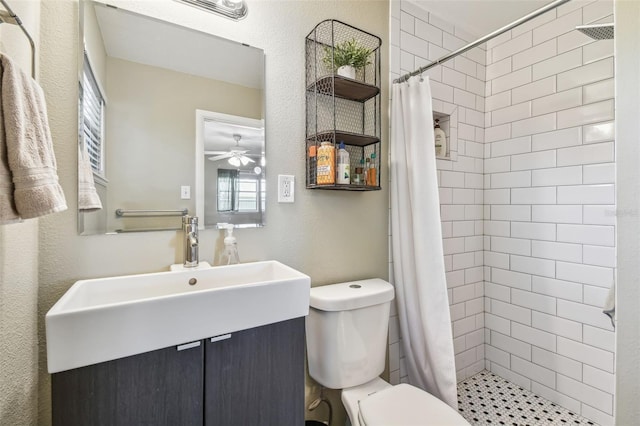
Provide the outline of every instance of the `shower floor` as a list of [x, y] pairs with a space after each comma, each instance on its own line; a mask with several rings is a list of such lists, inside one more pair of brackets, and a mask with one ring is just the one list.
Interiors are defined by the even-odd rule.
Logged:
[[589, 420], [514, 384], [486, 370], [458, 383], [458, 395], [459, 411], [465, 419], [473, 425], [486, 425], [490, 424], [518, 426], [531, 425], [597, 425]]

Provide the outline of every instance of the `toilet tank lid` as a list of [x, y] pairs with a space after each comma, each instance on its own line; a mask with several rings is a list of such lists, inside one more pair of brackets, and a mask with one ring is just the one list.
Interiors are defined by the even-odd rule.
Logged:
[[310, 293], [310, 307], [324, 311], [340, 311], [351, 310], [390, 302], [394, 297], [394, 288], [390, 283], [378, 278], [354, 281], [321, 286], [311, 288]]

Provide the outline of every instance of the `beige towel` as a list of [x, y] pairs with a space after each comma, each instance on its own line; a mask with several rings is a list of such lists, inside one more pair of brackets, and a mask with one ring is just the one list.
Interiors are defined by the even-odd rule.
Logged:
[[5, 55], [0, 54], [0, 174], [0, 224], [14, 222], [18, 220], [31, 218], [62, 211], [67, 209], [64, 194], [58, 180], [53, 145], [49, 128], [44, 94], [40, 86]]
[[[0, 97], [0, 224], [12, 223], [20, 221], [20, 217], [16, 209], [13, 196], [14, 188], [11, 172], [9, 168], [8, 156], [5, 131], [3, 120], [4, 115], [2, 103]], [[3, 88], [1, 74], [0, 77], [0, 94]]]
[[96, 191], [92, 168], [88, 156], [87, 150], [80, 143], [78, 146], [78, 207], [80, 211], [87, 212], [92, 212], [102, 209], [102, 203]]

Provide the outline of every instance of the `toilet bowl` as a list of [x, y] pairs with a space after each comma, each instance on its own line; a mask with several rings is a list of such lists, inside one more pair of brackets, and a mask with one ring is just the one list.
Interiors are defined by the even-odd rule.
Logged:
[[327, 388], [342, 390], [341, 398], [352, 426], [469, 426], [468, 422], [453, 408], [425, 391], [407, 384], [392, 385], [378, 377], [384, 369], [390, 304], [394, 296], [393, 286], [380, 279], [370, 279], [311, 288], [310, 312], [306, 322], [307, 350], [310, 376]]

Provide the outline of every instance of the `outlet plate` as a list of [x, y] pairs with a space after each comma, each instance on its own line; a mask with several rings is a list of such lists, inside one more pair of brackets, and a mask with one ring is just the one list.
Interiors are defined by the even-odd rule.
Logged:
[[293, 175], [278, 175], [278, 203], [294, 203], [294, 195], [295, 179]]

